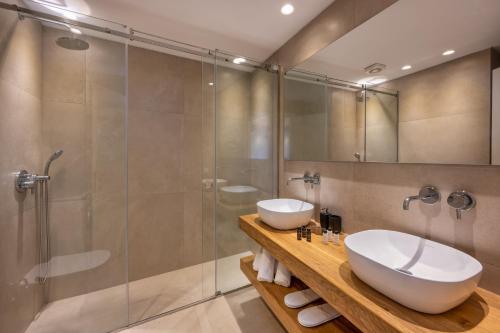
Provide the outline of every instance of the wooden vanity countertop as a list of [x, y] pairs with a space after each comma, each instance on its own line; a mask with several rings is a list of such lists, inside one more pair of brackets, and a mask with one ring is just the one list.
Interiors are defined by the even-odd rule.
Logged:
[[321, 242], [321, 236], [313, 234], [311, 243], [305, 240], [297, 241], [295, 230], [282, 231], [274, 229], [261, 222], [257, 214], [253, 214], [240, 217], [239, 225], [242, 230], [270, 252], [275, 258], [286, 266], [289, 270], [362, 331], [366, 333], [406, 333], [451, 332], [500, 333], [500, 295], [483, 289], [477, 288], [470, 298], [461, 305], [442, 314], [435, 315], [425, 314], [406, 308], [378, 292], [357, 278], [351, 270], [343, 243], [343, 237], [341, 237], [341, 244], [337, 246], [332, 243], [326, 245]]

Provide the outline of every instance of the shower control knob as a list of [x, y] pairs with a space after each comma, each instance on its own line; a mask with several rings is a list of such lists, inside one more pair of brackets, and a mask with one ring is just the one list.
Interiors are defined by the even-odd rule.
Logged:
[[457, 220], [461, 220], [462, 211], [466, 211], [470, 210], [476, 206], [476, 202], [471, 194], [464, 190], [459, 190], [451, 193], [448, 197], [447, 202], [450, 206], [456, 210], [456, 214]]
[[29, 173], [25, 170], [21, 170], [16, 174], [15, 181], [15, 187], [16, 191], [22, 193], [26, 192], [27, 189], [32, 189], [35, 185], [34, 175]]

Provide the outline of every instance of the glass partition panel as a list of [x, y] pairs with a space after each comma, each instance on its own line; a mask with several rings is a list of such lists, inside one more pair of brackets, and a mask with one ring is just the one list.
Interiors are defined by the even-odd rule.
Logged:
[[275, 195], [275, 146], [277, 73], [262, 69], [256, 62], [222, 53], [218, 53], [216, 71], [216, 172], [217, 176], [216, 205], [217, 271], [217, 290], [224, 292], [241, 287], [249, 283], [239, 268], [239, 259], [256, 251], [258, 247], [246, 234], [239, 229], [238, 217], [247, 214], [256, 213], [256, 201], [271, 198]]
[[[188, 305], [215, 294], [215, 284], [213, 202], [213, 134], [213, 62], [209, 56], [174, 50], [164, 47], [153, 47], [149, 44], [136, 42], [129, 46], [128, 87], [129, 96], [128, 141], [128, 254], [130, 302], [129, 309], [130, 322], [135, 322]], [[135, 36], [140, 37], [146, 35], [135, 32]], [[147, 36], [160, 42], [161, 38]]]
[[375, 162], [392, 162], [394, 163], [398, 161], [398, 93], [380, 90], [367, 89], [365, 92], [366, 114], [366, 161]]
[[[2, 268], [0, 285], [2, 296], [0, 327], [1, 332], [105, 332], [127, 325], [126, 198], [126, 45], [111, 40], [82, 28], [77, 33], [74, 27], [41, 17], [21, 14], [24, 19], [20, 21], [16, 13], [2, 9], [0, 53], [1, 60], [0, 87], [1, 119], [0, 140], [2, 175], [1, 220]], [[34, 175], [32, 189], [17, 191], [13, 189], [14, 179], [21, 168]], [[108, 22], [100, 22], [107, 28], [120, 30], [124, 27]]]
[[[328, 128], [329, 120], [326, 104], [326, 86], [319, 83], [287, 77], [285, 77], [284, 84], [284, 107], [286, 111], [284, 115], [284, 155], [286, 160], [317, 160], [319, 161], [328, 159], [328, 141], [326, 132]], [[329, 122], [336, 123], [332, 116]]]
[[[48, 6], [43, 12], [24, 14], [21, 21], [14, 10], [0, 9], [0, 127], [1, 177], [0, 238], [2, 270], [0, 274], [0, 332], [108, 332], [215, 295], [215, 141], [214, 60], [207, 50], [193, 50], [162, 38], [134, 31], [134, 43], [129, 40], [130, 31], [122, 25], [74, 13], [52, 12]], [[15, 178], [35, 179], [32, 191], [13, 188]], [[64, 23], [57, 19], [64, 15]]]
[[303, 73], [291, 71], [284, 76], [284, 159], [289, 160], [316, 161], [364, 161], [365, 116], [365, 94], [363, 86], [352, 83], [339, 81], [311, 73]]

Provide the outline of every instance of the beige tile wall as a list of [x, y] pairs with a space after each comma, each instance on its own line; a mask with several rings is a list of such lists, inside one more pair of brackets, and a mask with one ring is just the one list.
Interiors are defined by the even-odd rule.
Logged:
[[[251, 145], [250, 141], [251, 115], [250, 109], [251, 101], [251, 81], [252, 73], [224, 66], [217, 66], [217, 87], [216, 91], [217, 105], [216, 130], [217, 168], [217, 178], [228, 180], [229, 186], [240, 185], [250, 185], [251, 177], [251, 164], [250, 157]], [[239, 215], [246, 213], [253, 208], [251, 203], [233, 203], [222, 201], [218, 192], [216, 203], [216, 218], [217, 256], [221, 258], [247, 251], [250, 246], [250, 239], [240, 231], [236, 222]]]
[[[92, 270], [50, 278], [50, 301], [125, 283], [126, 213], [128, 217], [128, 276], [131, 281], [181, 268], [214, 258], [214, 190], [203, 191], [201, 179], [213, 176], [214, 142], [218, 144], [218, 177], [228, 179], [231, 185], [255, 185], [266, 198], [273, 192], [273, 144], [272, 140], [275, 76], [266, 72], [246, 72], [221, 67], [218, 73], [218, 118], [223, 122], [217, 124], [218, 136], [214, 136], [213, 86], [207, 84], [213, 81], [213, 64], [135, 47], [128, 48], [128, 68], [125, 67], [125, 54], [123, 45], [89, 37], [90, 49], [83, 52], [68, 51], [56, 46], [55, 39], [65, 32], [44, 28], [44, 72], [52, 73], [44, 76], [44, 157], [60, 148], [66, 151], [53, 165], [51, 187], [52, 255], [64, 255], [100, 249], [108, 250], [112, 256], [105, 264]], [[218, 254], [224, 256], [248, 250], [248, 242], [232, 219], [226, 219], [229, 225], [220, 224], [218, 230], [224, 230], [230, 239], [218, 243], [225, 249]], [[242, 215], [240, 208], [229, 207], [228, 211], [220, 210], [222, 217]], [[125, 163], [128, 163], [128, 212], [125, 207]], [[125, 147], [125, 102], [128, 102], [128, 135]], [[252, 156], [252, 148], [257, 152], [265, 151], [265, 156]], [[125, 77], [128, 73], [128, 101], [126, 95]], [[253, 203], [247, 209], [256, 210]], [[129, 153], [125, 162], [125, 148]]]
[[398, 100], [396, 96], [367, 90], [366, 93], [366, 148], [366, 161], [375, 162], [396, 162], [398, 149]]
[[[285, 96], [285, 125], [284, 129], [285, 141], [285, 155], [287, 159], [296, 160], [315, 160], [356, 161], [354, 154], [358, 151], [363, 159], [364, 149], [364, 121], [365, 107], [364, 102], [359, 102], [360, 94], [352, 91], [311, 83], [286, 79], [284, 84]], [[375, 127], [371, 123], [370, 128]], [[379, 120], [377, 124], [383, 123]]]
[[[326, 207], [342, 216], [344, 231], [350, 233], [373, 228], [382, 228], [407, 232], [435, 240], [458, 248], [476, 257], [484, 266], [484, 272], [480, 285], [500, 294], [500, 249], [497, 244], [500, 237], [500, 189], [498, 185], [500, 179], [500, 169], [496, 167], [428, 165], [407, 164], [347, 163], [323, 162], [304, 162], [284, 161], [280, 185], [280, 197], [291, 197], [306, 200], [315, 204], [317, 215], [320, 207]], [[476, 209], [463, 214], [462, 220], [457, 221], [453, 210], [446, 203], [447, 195], [454, 190], [463, 188], [471, 192], [477, 200]], [[407, 196], [417, 194], [420, 186], [430, 184], [437, 186], [442, 196], [440, 203], [430, 206], [420, 203], [412, 203], [409, 211], [402, 210], [403, 199]], [[299, 175], [306, 171], [321, 173], [321, 185], [311, 190], [302, 183], [294, 182], [286, 187], [285, 178]]]
[[257, 193], [247, 197], [234, 198], [230, 201], [226, 200], [219, 193], [217, 197], [216, 213], [217, 229], [217, 256], [221, 258], [241, 253], [254, 248], [254, 242], [239, 229], [237, 222], [239, 215], [254, 213], [256, 209], [255, 204], [257, 200], [271, 198], [277, 187], [273, 181], [275, 172], [275, 144], [274, 137], [276, 122], [276, 97], [277, 79], [276, 74], [259, 69], [248, 71], [248, 68], [241, 70], [223, 66], [217, 66], [217, 130], [216, 134], [217, 146], [217, 177], [226, 179], [229, 186], [240, 185], [250, 185], [257, 189]]
[[363, 132], [364, 120], [364, 103], [356, 101], [358, 93], [351, 91], [330, 87], [326, 87], [327, 99], [327, 111], [328, 115], [327, 130], [327, 139], [328, 153], [327, 160], [346, 161], [355, 161], [354, 153], [359, 152], [363, 157], [364, 136]]
[[489, 164], [490, 158], [491, 73], [493, 49], [486, 49], [425, 70], [420, 71], [389, 82], [383, 86], [399, 91], [399, 161], [406, 163], [437, 163], [460, 164]]
[[260, 199], [271, 198], [277, 190], [275, 179], [276, 167], [276, 143], [275, 139], [276, 135], [277, 120], [277, 74], [268, 72], [263, 70], [255, 70], [252, 74], [250, 86], [250, 146], [251, 174], [250, 184], [260, 190]]
[[128, 172], [129, 277], [130, 281], [166, 272], [201, 262], [203, 251], [202, 230], [203, 198], [201, 182], [205, 157], [202, 151], [203, 141], [202, 86], [203, 62], [135, 47], [129, 47], [129, 73]]
[[286, 110], [284, 124], [285, 150], [285, 155], [287, 159], [300, 160], [327, 160], [329, 151], [327, 136], [327, 126], [334, 122], [334, 117], [328, 117], [325, 103], [327, 99], [325, 95], [325, 87], [321, 85], [308, 83], [291, 79], [284, 79], [284, 109]]
[[[55, 257], [100, 250], [108, 251], [110, 257], [105, 263], [96, 268], [49, 278], [48, 287], [49, 301], [77, 295], [120, 284], [126, 283], [126, 260], [125, 256], [126, 242], [126, 200], [125, 183], [126, 171], [125, 148], [126, 84], [125, 45], [90, 37], [83, 37], [91, 44], [87, 51], [66, 50], [55, 44], [57, 37], [69, 35], [66, 31], [43, 27], [43, 106], [43, 155], [44, 161], [54, 150], [63, 149], [65, 153], [51, 165], [50, 198], [51, 256]], [[126, 290], [124, 286], [121, 303], [126, 306]], [[123, 323], [126, 318], [116, 318]]]
[[42, 306], [42, 290], [38, 284], [29, 284], [24, 278], [38, 263], [38, 232], [34, 207], [34, 195], [30, 193], [18, 194], [14, 188], [14, 173], [22, 168], [32, 172], [40, 170], [41, 166], [42, 105], [41, 98], [42, 83], [41, 44], [42, 33], [40, 24], [29, 20], [19, 21], [15, 13], [1, 10], [0, 15], [0, 155], [0, 227], [0, 289], [0, 332], [23, 333]]

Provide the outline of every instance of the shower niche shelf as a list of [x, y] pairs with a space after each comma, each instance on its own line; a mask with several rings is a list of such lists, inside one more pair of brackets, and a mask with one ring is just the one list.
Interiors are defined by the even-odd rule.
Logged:
[[283, 301], [285, 295], [289, 293], [308, 288], [305, 284], [293, 276], [291, 286], [288, 288], [271, 283], [261, 282], [257, 280], [257, 273], [252, 269], [253, 255], [240, 259], [240, 267], [242, 271], [257, 290], [265, 302], [288, 332], [293, 333], [316, 332], [320, 333], [324, 332], [337, 333], [362, 333], [352, 323], [342, 316], [334, 320], [314, 328], [307, 328], [300, 325], [297, 320], [297, 315], [302, 309], [324, 303], [323, 301], [317, 301], [312, 303], [305, 307], [298, 309], [293, 309], [286, 307]]

